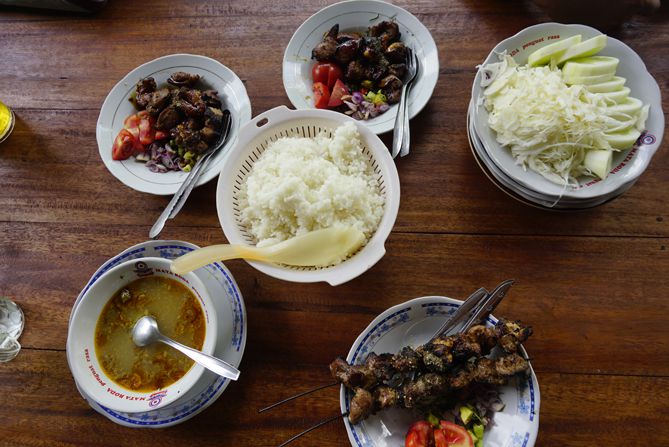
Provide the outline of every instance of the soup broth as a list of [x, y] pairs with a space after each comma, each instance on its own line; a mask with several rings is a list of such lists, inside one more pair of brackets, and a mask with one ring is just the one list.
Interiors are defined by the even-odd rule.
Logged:
[[183, 377], [193, 364], [191, 360], [176, 350], [161, 343], [157, 343], [144, 347], [137, 347], [132, 340], [132, 329], [139, 318], [149, 315], [155, 318], [161, 333], [181, 343], [198, 350], [202, 349], [205, 333], [205, 319], [201, 306], [192, 292], [185, 286], [174, 279], [158, 276], [152, 276], [138, 279], [117, 291], [105, 306], [97, 323], [95, 334], [95, 345], [97, 357], [105, 373], [117, 384], [134, 391], [155, 391], [166, 387]]

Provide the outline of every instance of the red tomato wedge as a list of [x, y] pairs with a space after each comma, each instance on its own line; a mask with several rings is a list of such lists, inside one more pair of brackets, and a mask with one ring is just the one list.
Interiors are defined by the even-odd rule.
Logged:
[[350, 93], [348, 89], [345, 84], [340, 80], [342, 79], [337, 79], [332, 90], [328, 104], [328, 107], [337, 107], [343, 104], [341, 97], [345, 95], [349, 95]]
[[330, 94], [327, 85], [321, 82], [315, 82], [313, 85], [314, 101], [315, 107], [318, 108], [323, 109], [327, 108], [330, 97]]
[[343, 71], [336, 63], [318, 62], [312, 68], [312, 78], [313, 82], [320, 82], [327, 85], [329, 89], [333, 88], [337, 80], [343, 78]]
[[158, 130], [156, 130], [155, 133], [155, 140], [158, 141], [162, 140], [168, 137], [168, 134], [165, 132]]
[[135, 138], [139, 139], [139, 129], [141, 118], [136, 114], [132, 114], [125, 119], [123, 126], [123, 128], [129, 131]]
[[405, 439], [405, 447], [434, 447], [433, 436], [433, 428], [431, 424], [425, 421], [417, 421], [410, 428]]
[[133, 135], [130, 131], [126, 129], [122, 129], [119, 133], [114, 141], [112, 148], [112, 160], [124, 160], [128, 158], [135, 153], [135, 148], [137, 141]]
[[139, 142], [143, 145], [148, 145], [152, 143], [155, 139], [155, 130], [153, 126], [153, 118], [146, 114], [141, 117], [139, 124]]
[[473, 447], [474, 443], [470, 435], [465, 428], [456, 424], [442, 420], [440, 423], [440, 427], [434, 431], [435, 443], [435, 447]]

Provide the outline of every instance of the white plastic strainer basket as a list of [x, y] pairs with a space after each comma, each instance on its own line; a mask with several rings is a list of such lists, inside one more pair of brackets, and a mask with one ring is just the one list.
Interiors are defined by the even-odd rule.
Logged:
[[366, 127], [346, 115], [328, 110], [291, 110], [284, 106], [280, 106], [258, 115], [241, 128], [238, 141], [228, 156], [219, 176], [217, 188], [217, 212], [223, 230], [229, 242], [250, 245], [256, 242], [241, 221], [238, 194], [254, 164], [272, 141], [289, 136], [313, 137], [321, 132], [329, 132], [349, 121], [355, 122], [364, 145], [363, 151], [377, 175], [380, 189], [385, 198], [384, 213], [378, 228], [364, 247], [348, 259], [338, 265], [327, 267], [295, 267], [247, 261], [251, 265], [260, 271], [275, 278], [296, 282], [327, 282], [332, 285], [342, 284], [358, 276], [373, 266], [385, 253], [384, 244], [392, 229], [399, 209], [400, 190], [398, 173], [388, 150], [382, 141]]

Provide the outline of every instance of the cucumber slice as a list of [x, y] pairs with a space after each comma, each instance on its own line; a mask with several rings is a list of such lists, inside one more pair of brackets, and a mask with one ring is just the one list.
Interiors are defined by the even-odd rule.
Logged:
[[628, 129], [623, 131], [611, 133], [604, 133], [605, 138], [612, 148], [620, 150], [625, 150], [631, 148], [637, 140], [641, 134], [636, 128], [632, 127]]
[[611, 170], [612, 164], [612, 151], [608, 150], [591, 150], [586, 153], [584, 161], [584, 166], [591, 172], [601, 179], [605, 179]]
[[565, 63], [562, 69], [565, 76], [570, 76], [581, 77], [610, 74], [614, 75], [616, 71], [619, 61], [617, 58], [604, 56], [593, 56], [589, 57], [571, 60]]
[[564, 52], [572, 46], [581, 42], [582, 36], [580, 35], [577, 35], [552, 43], [538, 49], [529, 55], [528, 60], [528, 65], [531, 67], [545, 65], [550, 62], [551, 59], [560, 57]]
[[609, 74], [589, 76], [564, 76], [563, 78], [566, 84], [571, 85], [587, 85], [603, 83], [609, 81], [613, 78], [615, 73], [611, 73]]
[[608, 104], [614, 103], [618, 104], [626, 101], [631, 91], [629, 87], [624, 87], [617, 91], [610, 92], [606, 93], [597, 93], [607, 100]]
[[593, 93], [604, 93], [611, 92], [619, 90], [625, 85], [626, 79], [618, 76], [614, 76], [611, 80], [602, 83], [586, 85], [586, 89]]
[[597, 36], [572, 46], [568, 49], [558, 58], [554, 58], [555, 64], [559, 66], [569, 60], [579, 58], [595, 55], [605, 47], [607, 42], [607, 37], [604, 33]]
[[628, 97], [624, 102], [608, 107], [606, 114], [612, 117], [621, 116], [625, 117], [632, 116], [638, 116], [643, 106], [643, 104], [638, 98]]

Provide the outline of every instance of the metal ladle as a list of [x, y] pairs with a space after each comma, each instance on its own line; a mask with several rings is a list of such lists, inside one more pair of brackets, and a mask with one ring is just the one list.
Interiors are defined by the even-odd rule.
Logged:
[[144, 316], [137, 321], [132, 332], [132, 337], [133, 341], [137, 346], [142, 347], [152, 344], [156, 342], [161, 342], [168, 345], [184, 354], [200, 365], [221, 376], [234, 380], [239, 378], [240, 372], [238, 369], [224, 361], [206, 354], [177, 342], [162, 334], [159, 330], [157, 322], [152, 316]]

